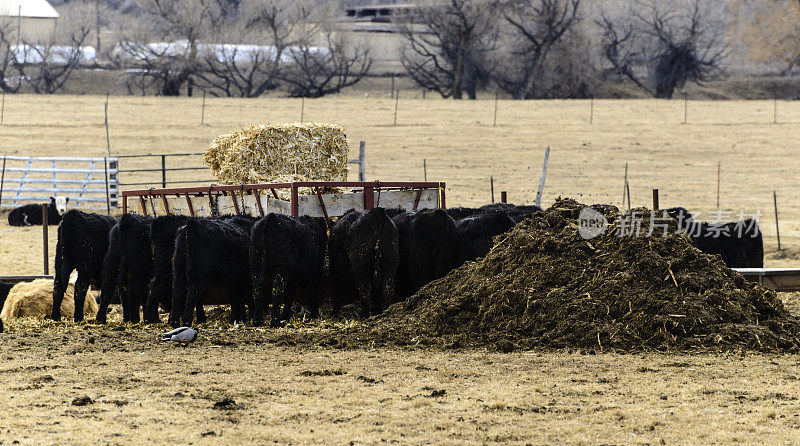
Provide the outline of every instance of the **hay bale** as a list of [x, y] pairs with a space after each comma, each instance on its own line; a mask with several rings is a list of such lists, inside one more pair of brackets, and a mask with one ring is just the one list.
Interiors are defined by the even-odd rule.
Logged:
[[[16, 284], [9, 292], [0, 314], [0, 318], [8, 320], [14, 318], [28, 317], [41, 318], [47, 317], [52, 314], [53, 294], [53, 281], [48, 279], [37, 279], [33, 281]], [[69, 283], [61, 308], [62, 316], [72, 318], [74, 313], [74, 293], [75, 287], [73, 283]], [[94, 317], [99, 309], [96, 300], [96, 292], [88, 291], [84, 307], [84, 315], [88, 317]]]
[[212, 141], [204, 156], [204, 161], [212, 170], [213, 175], [218, 181], [228, 184], [260, 183], [300, 181], [347, 181], [348, 144], [344, 130], [341, 126], [323, 123], [287, 123], [289, 124], [256, 125], [221, 135]]

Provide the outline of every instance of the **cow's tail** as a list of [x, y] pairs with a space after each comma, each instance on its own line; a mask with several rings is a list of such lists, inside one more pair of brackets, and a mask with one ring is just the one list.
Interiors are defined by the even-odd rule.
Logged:
[[55, 284], [61, 282], [65, 283], [69, 281], [69, 276], [74, 268], [73, 262], [66, 247], [66, 238], [64, 233], [68, 231], [64, 228], [70, 226], [71, 218], [61, 222], [58, 227], [57, 232], [56, 252], [54, 265], [55, 269]]
[[[389, 228], [385, 228], [387, 218], [389, 218], [383, 208], [375, 208], [374, 210], [376, 221], [376, 241], [374, 247], [374, 263], [372, 293], [374, 302], [376, 297], [382, 296], [384, 291], [382, 288], [385, 281], [383, 267], [384, 260], [383, 253], [389, 247], [384, 247], [385, 239], [384, 233]], [[389, 303], [384, 301], [384, 305]]]
[[432, 279], [438, 279], [448, 274], [455, 261], [454, 244], [452, 239], [456, 236], [452, 231], [449, 218], [445, 211], [441, 210], [434, 210], [440, 216], [439, 220], [442, 226], [438, 232], [445, 235], [436, 245], [435, 266], [434, 276]]

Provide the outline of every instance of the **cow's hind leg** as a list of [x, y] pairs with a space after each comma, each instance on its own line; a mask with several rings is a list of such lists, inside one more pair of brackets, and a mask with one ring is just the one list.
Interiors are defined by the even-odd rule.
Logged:
[[202, 300], [203, 294], [207, 287], [209, 281], [206, 275], [198, 275], [193, 276], [194, 282], [187, 279], [188, 283], [186, 297], [186, 304], [183, 313], [183, 324], [186, 326], [191, 326], [193, 322], [195, 309], [202, 305]]
[[168, 321], [174, 327], [180, 326], [183, 314], [187, 305], [187, 290], [186, 283], [187, 281], [185, 269], [176, 267], [173, 274], [173, 284], [171, 309]]
[[281, 316], [281, 321], [286, 321], [290, 320], [293, 314], [292, 311], [292, 304], [296, 298], [297, 288], [294, 283], [294, 280], [291, 281], [287, 281], [282, 301], [283, 303], [283, 310]]
[[74, 291], [74, 316], [73, 318], [75, 322], [80, 322], [84, 320], [84, 308], [85, 298], [89, 287], [90, 281], [85, 274], [79, 272]]
[[146, 304], [146, 292], [141, 282], [130, 283], [128, 296], [129, 304], [129, 315], [131, 323], [140, 323], [140, 309], [145, 302]]
[[144, 312], [144, 319], [146, 323], [159, 323], [158, 310], [159, 303], [163, 300], [167, 305], [171, 306], [171, 302], [167, 302], [166, 296], [169, 296], [169, 282], [167, 279], [166, 275], [158, 274], [153, 277], [148, 288], [148, 294], [146, 300]]
[[286, 283], [285, 274], [279, 273], [274, 275], [271, 297], [271, 310], [270, 308], [271, 320], [270, 325], [273, 327], [279, 327], [281, 324], [280, 312], [281, 314], [281, 305], [284, 301], [284, 297], [286, 293]]
[[61, 305], [68, 286], [70, 272], [66, 268], [62, 268], [60, 271], [56, 271], [56, 273], [53, 290], [53, 305], [51, 317], [54, 320], [58, 321], [61, 317]]

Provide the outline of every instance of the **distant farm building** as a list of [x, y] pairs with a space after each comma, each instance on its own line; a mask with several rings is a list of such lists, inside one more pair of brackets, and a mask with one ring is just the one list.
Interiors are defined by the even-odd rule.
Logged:
[[413, 27], [419, 27], [415, 22], [415, 11], [420, 7], [412, 3], [361, 5], [346, 8], [344, 17], [339, 20], [338, 30], [350, 40], [361, 43], [369, 49], [370, 55], [374, 60], [373, 71], [379, 72], [398, 72], [402, 70], [400, 63], [402, 54], [403, 38], [399, 31], [400, 24]]
[[20, 40], [33, 43], [39, 43], [51, 40], [56, 32], [57, 22], [60, 15], [46, 0], [0, 0], [0, 22], [4, 25], [11, 25], [13, 32], [13, 36]]

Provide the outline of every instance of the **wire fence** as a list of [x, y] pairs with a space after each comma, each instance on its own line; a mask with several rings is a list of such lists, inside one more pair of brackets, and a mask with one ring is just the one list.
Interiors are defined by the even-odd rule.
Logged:
[[120, 163], [120, 181], [119, 186], [123, 186], [139, 188], [145, 188], [144, 186], [165, 188], [169, 185], [211, 184], [214, 180], [209, 177], [209, 168], [203, 165], [201, 160], [202, 152], [189, 153], [139, 154], [119, 155]]

